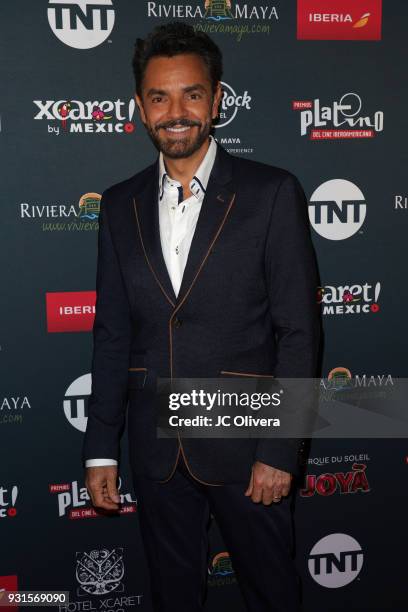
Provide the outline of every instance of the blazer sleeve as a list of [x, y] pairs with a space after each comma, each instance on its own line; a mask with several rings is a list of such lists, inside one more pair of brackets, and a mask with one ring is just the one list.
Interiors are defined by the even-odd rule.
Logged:
[[131, 312], [114, 244], [112, 240], [108, 215], [113, 204], [108, 195], [109, 191], [103, 194], [100, 205], [96, 283], [96, 309], [93, 330], [92, 387], [88, 403], [88, 418], [82, 452], [82, 462], [97, 457], [107, 457], [118, 461], [120, 453], [120, 439], [124, 428], [127, 403], [127, 387], [131, 333]]
[[[316, 376], [320, 329], [319, 315], [316, 300], [316, 294], [318, 283], [317, 268], [310, 233], [306, 199], [298, 180], [292, 174], [287, 173], [276, 190], [268, 230], [265, 251], [265, 269], [268, 288], [270, 313], [274, 329], [277, 348], [277, 360], [274, 374], [275, 378], [307, 378]], [[258, 439], [255, 459], [295, 475], [299, 474], [299, 452], [304, 443], [301, 439], [288, 438]]]

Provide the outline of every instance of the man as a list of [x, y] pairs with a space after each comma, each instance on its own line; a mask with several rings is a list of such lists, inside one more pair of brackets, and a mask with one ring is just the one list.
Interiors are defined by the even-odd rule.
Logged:
[[227, 547], [248, 609], [252, 612], [294, 612], [299, 610], [298, 584], [292, 557], [291, 482], [298, 469], [298, 439], [183, 439], [157, 438], [154, 411], [156, 377], [278, 376], [283, 377], [307, 377], [315, 375], [318, 330], [315, 302], [316, 274], [303, 193], [295, 177], [284, 170], [231, 156], [209, 135], [221, 100], [222, 55], [212, 39], [184, 24], [175, 23], [156, 28], [144, 41], [138, 39], [133, 64], [136, 82], [136, 99], [143, 123], [160, 154], [154, 165], [105, 191], [101, 202], [97, 280], [97, 294], [92, 372], [93, 381], [83, 456], [86, 467], [86, 483], [95, 506], [109, 510], [117, 510], [119, 498], [116, 486], [119, 446], [127, 405], [130, 462], [138, 505], [141, 532], [150, 570], [154, 611], [196, 612], [203, 609], [207, 558], [207, 525], [210, 512], [215, 516]]

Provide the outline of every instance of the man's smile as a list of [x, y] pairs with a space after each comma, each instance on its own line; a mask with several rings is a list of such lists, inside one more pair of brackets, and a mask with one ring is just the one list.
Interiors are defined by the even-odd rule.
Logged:
[[187, 131], [191, 129], [192, 126], [182, 126], [180, 127], [169, 127], [165, 128], [166, 131], [174, 133], [182, 133]]

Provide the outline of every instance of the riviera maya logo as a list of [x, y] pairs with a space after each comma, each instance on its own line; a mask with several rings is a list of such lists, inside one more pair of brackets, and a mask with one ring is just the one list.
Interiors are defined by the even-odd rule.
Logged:
[[236, 582], [235, 575], [230, 556], [227, 551], [223, 551], [214, 555], [208, 568], [208, 586], [222, 586]]
[[27, 222], [42, 223], [42, 231], [97, 231], [99, 226], [98, 220], [100, 209], [101, 194], [94, 192], [87, 192], [80, 197], [78, 205], [72, 204], [51, 204], [29, 203], [28, 202], [20, 203], [20, 218]]
[[79, 205], [79, 218], [83, 220], [83, 219], [87, 219], [91, 221], [97, 220], [99, 216], [101, 195], [97, 193], [86, 193], [80, 198]]
[[209, 34], [234, 34], [239, 43], [245, 34], [270, 34], [273, 21], [277, 23], [279, 18], [276, 6], [264, 3], [260, 4], [244, 2], [240, 2], [233, 0], [200, 0], [199, 3], [168, 3], [152, 1], [147, 2], [147, 17], [163, 19], [177, 19], [194, 20], [194, 28], [198, 31], [203, 31]]

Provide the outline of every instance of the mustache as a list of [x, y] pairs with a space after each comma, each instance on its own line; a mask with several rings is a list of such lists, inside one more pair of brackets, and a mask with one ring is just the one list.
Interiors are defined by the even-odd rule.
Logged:
[[186, 119], [178, 119], [156, 124], [155, 129], [157, 131], [160, 129], [172, 128], [177, 126], [184, 127], [192, 127], [196, 126], [201, 127], [202, 125], [201, 121], [197, 121]]

